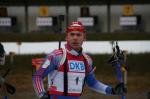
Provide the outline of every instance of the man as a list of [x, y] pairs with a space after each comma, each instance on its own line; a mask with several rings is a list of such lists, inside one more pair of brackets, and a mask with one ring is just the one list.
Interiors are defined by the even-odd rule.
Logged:
[[[34, 88], [37, 93], [38, 97], [41, 99], [79, 99], [83, 89], [85, 83], [93, 90], [99, 93], [108, 94], [115, 94], [113, 88], [109, 86], [104, 84], [97, 80], [96, 79], [93, 72], [95, 68], [92, 67], [92, 59], [86, 54], [82, 51], [82, 45], [83, 43], [86, 39], [86, 35], [84, 27], [81, 22], [75, 21], [70, 24], [67, 29], [66, 39], [67, 43], [65, 46], [65, 49], [62, 48], [54, 50], [51, 54], [48, 55], [44, 62], [41, 66], [33, 76], [33, 84]], [[43, 78], [48, 75], [48, 92], [44, 89], [43, 80]], [[122, 86], [118, 85], [120, 86], [115, 88], [121, 90]], [[120, 94], [122, 93], [118, 93], [116, 94]]]
[[4, 65], [5, 63], [5, 51], [3, 46], [0, 42], [0, 65]]
[[[4, 99], [8, 99], [7, 94], [8, 93], [13, 95], [14, 94], [16, 90], [15, 87], [10, 84], [6, 82], [5, 78], [9, 72], [11, 70], [9, 69], [8, 69], [5, 74], [1, 75], [3, 76], [0, 75], [0, 91], [1, 89], [5, 96], [6, 95], [5, 97], [4, 95]], [[5, 51], [3, 46], [0, 42], [0, 66], [3, 65], [5, 65]], [[3, 70], [1, 67], [0, 70]], [[5, 91], [6, 91], [6, 92], [5, 93]]]
[[[5, 51], [3, 46], [0, 42], [0, 67], [4, 65], [5, 63]], [[0, 74], [0, 88], [1, 90], [1, 86], [4, 82], [4, 80], [1, 76]], [[0, 70], [2, 70], [2, 68], [0, 68]], [[0, 71], [0, 72], [1, 72], [1, 71]]]

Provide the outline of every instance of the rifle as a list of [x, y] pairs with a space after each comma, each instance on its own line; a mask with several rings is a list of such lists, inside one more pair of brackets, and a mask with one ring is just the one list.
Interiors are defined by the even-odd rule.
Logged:
[[[0, 88], [2, 92], [2, 96], [4, 93], [4, 99], [8, 99], [7, 94], [8, 93], [12, 95], [14, 94], [16, 90], [15, 87], [10, 84], [6, 82], [5, 78], [8, 74], [10, 71], [10, 70], [9, 68], [3, 76], [0, 76]], [[1, 94], [0, 93], [0, 95], [1, 95]]]
[[[115, 70], [117, 74], [117, 79], [119, 84], [123, 84], [124, 86], [124, 87], [121, 92], [123, 93], [119, 96], [121, 96], [121, 99], [126, 99], [126, 96], [125, 96], [127, 89], [126, 90], [127, 80], [127, 73], [126, 58], [126, 51], [124, 51], [120, 50], [119, 45], [118, 47], [118, 42], [112, 42], [112, 46], [113, 54], [111, 58], [109, 59], [108, 63], [111, 63], [115, 68]], [[125, 91], [126, 92], [123, 91], [124, 89]]]

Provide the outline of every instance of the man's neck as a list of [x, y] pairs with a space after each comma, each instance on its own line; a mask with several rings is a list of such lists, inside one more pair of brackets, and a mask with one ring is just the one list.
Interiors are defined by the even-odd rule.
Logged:
[[[77, 49], [70, 48], [72, 47], [68, 45], [68, 44], [64, 45], [66, 46], [67, 50], [73, 54], [73, 53], [76, 55], [81, 55], [82, 53], [82, 47], [78, 49]], [[77, 54], [75, 54], [75, 53], [76, 53]]]

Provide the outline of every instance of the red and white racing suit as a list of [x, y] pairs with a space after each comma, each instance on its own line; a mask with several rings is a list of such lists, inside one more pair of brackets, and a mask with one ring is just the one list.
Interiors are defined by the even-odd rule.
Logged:
[[83, 89], [85, 83], [94, 91], [106, 94], [106, 88], [110, 87], [106, 85], [97, 80], [96, 79], [92, 70], [92, 61], [90, 57], [86, 54], [81, 51], [82, 52], [77, 52], [73, 49], [72, 49], [67, 45], [66, 44], [65, 49], [59, 49], [55, 50], [50, 54], [46, 57], [44, 62], [33, 76], [33, 84], [34, 88], [36, 91], [38, 96], [41, 97], [47, 92], [47, 91], [45, 91], [43, 83], [43, 78], [48, 75], [48, 94], [50, 94], [51, 98], [53, 99], [53, 97], [58, 97], [55, 99], [79, 99]]

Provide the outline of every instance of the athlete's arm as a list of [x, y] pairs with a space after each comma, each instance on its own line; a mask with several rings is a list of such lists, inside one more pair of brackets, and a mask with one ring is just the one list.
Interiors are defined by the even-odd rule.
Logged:
[[86, 83], [90, 88], [91, 89], [99, 93], [108, 94], [113, 94], [113, 90], [112, 87], [105, 84], [97, 80], [94, 74], [94, 71], [92, 69], [92, 60], [89, 56], [88, 62], [90, 66], [89, 69], [91, 72], [89, 72], [86, 76], [85, 81]]
[[56, 55], [55, 51], [53, 52], [45, 58], [45, 61], [43, 63], [33, 76], [33, 78], [32, 79], [34, 88], [39, 98], [40, 97], [42, 97], [45, 93], [46, 95], [46, 90], [44, 89], [43, 78], [49, 74], [50, 73], [57, 69], [58, 64], [59, 60], [59, 56], [57, 55]]
[[86, 80], [85, 78], [86, 83], [90, 88], [91, 89], [99, 93], [108, 94], [113, 94], [113, 92], [111, 91], [113, 91], [111, 87], [107, 85], [104, 84], [96, 79], [94, 73], [90, 73], [87, 77], [86, 75]]

